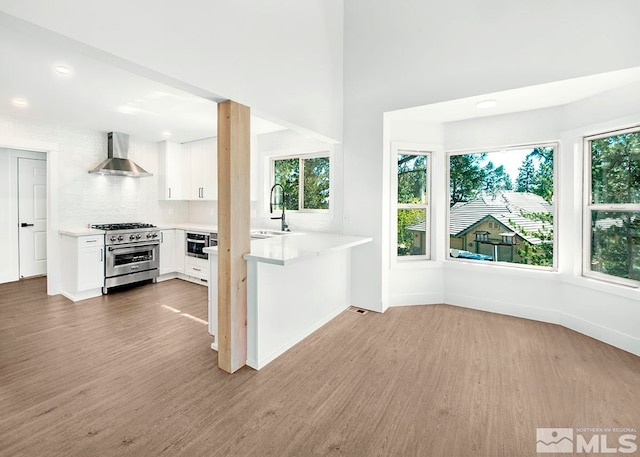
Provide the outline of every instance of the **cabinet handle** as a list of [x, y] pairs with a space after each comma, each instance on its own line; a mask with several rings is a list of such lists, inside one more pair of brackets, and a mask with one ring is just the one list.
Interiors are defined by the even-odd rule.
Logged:
[[84, 242], [89, 243], [93, 243], [98, 241], [94, 239], [92, 240], [87, 240]]
[[171, 199], [171, 187], [169, 187], [168, 190], [168, 198]]
[[103, 249], [100, 249], [100, 262], [104, 261], [103, 260]]
[[201, 270], [201, 269], [193, 267], [193, 270], [196, 271], [200, 272]]
[[160, 242], [162, 243], [164, 242], [163, 237], [163, 232], [160, 232]]

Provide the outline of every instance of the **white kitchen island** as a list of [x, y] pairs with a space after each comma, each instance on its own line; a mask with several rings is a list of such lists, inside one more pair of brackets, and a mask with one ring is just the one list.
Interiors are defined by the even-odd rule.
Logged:
[[[351, 248], [370, 242], [373, 238], [314, 233], [293, 233], [252, 240], [250, 253], [246, 254], [248, 278], [247, 319], [247, 365], [259, 370], [263, 367], [349, 307], [351, 302]], [[214, 337], [213, 349], [217, 349], [217, 247], [204, 249], [210, 254], [209, 307], [209, 331]]]

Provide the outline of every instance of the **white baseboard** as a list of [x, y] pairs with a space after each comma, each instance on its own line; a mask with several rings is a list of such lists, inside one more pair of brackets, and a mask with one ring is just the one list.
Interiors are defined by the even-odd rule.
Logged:
[[425, 293], [421, 294], [403, 294], [391, 295], [389, 301], [390, 307], [401, 306], [426, 305], [435, 304], [442, 304], [444, 301], [444, 295], [441, 293]]
[[75, 296], [65, 291], [61, 291], [61, 294], [65, 297], [74, 302], [80, 301], [101, 296], [102, 292], [101, 288], [99, 289], [94, 289], [86, 291], [78, 292]]

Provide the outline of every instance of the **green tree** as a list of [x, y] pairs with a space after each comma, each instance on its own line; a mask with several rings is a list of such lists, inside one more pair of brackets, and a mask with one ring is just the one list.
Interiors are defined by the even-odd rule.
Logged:
[[482, 190], [487, 193], [493, 195], [500, 191], [513, 189], [511, 178], [505, 171], [503, 165], [496, 167], [494, 165], [490, 160], [483, 169], [484, 178], [483, 179]]
[[304, 208], [309, 209], [329, 209], [330, 176], [330, 165], [328, 157], [318, 157], [303, 160], [304, 172]]
[[[299, 174], [300, 176], [299, 162], [298, 158], [275, 160], [274, 165], [274, 182], [283, 186], [286, 195], [285, 204], [286, 210], [299, 210]], [[279, 200], [282, 197], [278, 196]]]
[[427, 181], [427, 157], [424, 155], [410, 155], [398, 154], [398, 161], [397, 169], [398, 179], [398, 203], [426, 203]]
[[[424, 155], [399, 154], [397, 166], [398, 186], [398, 204], [427, 204], [427, 157]], [[401, 256], [415, 254], [412, 250], [413, 244], [413, 239], [416, 231], [408, 230], [410, 227], [418, 225], [426, 220], [426, 214], [424, 209], [411, 209], [404, 208], [398, 209], [397, 226], [397, 253]]]
[[509, 220], [510, 224], [523, 236], [539, 238], [538, 239], [542, 241], [538, 244], [531, 244], [526, 241], [517, 248], [518, 255], [522, 258], [522, 263], [538, 266], [553, 266], [553, 242], [554, 236], [553, 217], [553, 213], [539, 212], [529, 212], [521, 211], [519, 215], [533, 221], [540, 222], [541, 226], [535, 230], [528, 230], [511, 220]]
[[481, 164], [486, 157], [486, 153], [481, 153], [477, 154], [452, 155], [450, 158], [450, 207], [460, 202], [466, 202], [472, 200], [478, 196], [482, 189], [485, 178], [485, 171]]
[[[626, 134], [615, 135], [591, 141], [591, 166], [592, 202], [598, 204], [629, 204], [640, 203], [640, 131]], [[640, 216], [637, 212], [619, 211], [604, 212], [592, 210], [592, 269], [621, 278], [640, 279], [640, 260], [637, 254], [640, 237]]]
[[594, 203], [640, 203], [640, 132], [617, 135], [592, 141], [591, 146], [592, 158], [591, 162], [592, 170], [592, 198]]
[[554, 187], [554, 148], [550, 147], [535, 147], [532, 152], [527, 155], [527, 158], [535, 159], [539, 161], [539, 166], [534, 175], [533, 180], [532, 191], [543, 198], [550, 203], [552, 202]]
[[518, 175], [516, 179], [516, 192], [533, 192], [535, 188], [535, 182], [536, 170], [532, 158], [528, 155], [522, 163], [518, 170]]

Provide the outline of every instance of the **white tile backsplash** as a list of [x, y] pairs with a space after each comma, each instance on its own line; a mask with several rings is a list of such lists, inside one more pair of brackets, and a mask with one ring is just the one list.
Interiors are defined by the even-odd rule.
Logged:
[[74, 227], [85, 226], [92, 223], [117, 222], [142, 222], [159, 223], [184, 222], [188, 216], [188, 204], [184, 202], [159, 202], [157, 190], [158, 182], [158, 161], [157, 144], [153, 142], [138, 141], [131, 136], [129, 157], [155, 176], [143, 178], [113, 177], [90, 174], [87, 172], [107, 158], [107, 132], [99, 132], [56, 125], [27, 123], [10, 117], [0, 116], [0, 134], [58, 144], [60, 165], [58, 180], [60, 188], [51, 190], [59, 194], [59, 227]]

